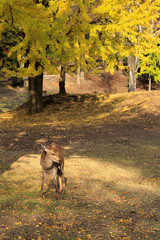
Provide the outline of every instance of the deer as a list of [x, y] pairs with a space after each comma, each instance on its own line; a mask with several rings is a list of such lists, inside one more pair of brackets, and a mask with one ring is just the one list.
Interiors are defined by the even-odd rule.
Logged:
[[65, 191], [65, 182], [66, 180], [64, 176], [64, 149], [58, 144], [53, 143], [49, 146], [47, 146], [43, 144], [41, 144], [43, 150], [41, 154], [40, 164], [42, 168], [42, 182], [40, 195], [41, 197], [43, 196], [43, 192], [44, 182], [46, 175], [48, 174], [52, 175], [53, 180], [55, 180], [56, 199], [59, 199], [59, 193], [62, 193], [60, 192]]

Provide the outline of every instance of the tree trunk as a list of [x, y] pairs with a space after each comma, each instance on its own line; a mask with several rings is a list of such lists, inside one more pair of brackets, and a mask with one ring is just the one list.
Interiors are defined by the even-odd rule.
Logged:
[[61, 66], [60, 80], [59, 83], [59, 94], [66, 94], [65, 85], [65, 71], [63, 67]]
[[139, 63], [139, 58], [132, 55], [130, 55], [127, 60], [128, 60], [129, 74], [128, 88], [128, 92], [136, 92], [136, 77], [138, 69]]
[[81, 84], [80, 77], [80, 66], [78, 66], [77, 73], [77, 84], [80, 85]]
[[136, 75], [137, 73], [133, 70], [135, 69], [129, 69], [129, 75], [128, 88], [128, 92], [136, 92]]
[[28, 114], [32, 114], [39, 113], [43, 111], [43, 100], [42, 95], [43, 79], [43, 73], [40, 75], [38, 75], [34, 77], [29, 77], [28, 80], [29, 88], [28, 86], [29, 94], [29, 101]]
[[149, 89], [147, 90], [151, 91], [151, 76], [149, 79]]
[[80, 76], [82, 84], [83, 83], [85, 83], [85, 81], [84, 70], [82, 68], [80, 71]]

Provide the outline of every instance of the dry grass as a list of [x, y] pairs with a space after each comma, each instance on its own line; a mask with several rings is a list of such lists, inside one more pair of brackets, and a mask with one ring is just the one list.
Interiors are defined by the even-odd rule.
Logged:
[[[123, 93], [107, 95], [102, 94], [96, 95], [83, 95], [71, 96], [69, 95], [65, 97], [57, 96], [53, 97], [53, 103], [46, 108], [43, 113], [36, 114], [34, 117], [26, 115], [26, 110], [27, 106], [11, 112], [2, 114], [1, 113], [0, 120], [1, 125], [5, 120], [5, 128], [8, 126], [18, 126], [23, 124], [24, 127], [29, 125], [33, 126], [33, 125], [37, 126], [43, 125], [62, 126], [69, 127], [74, 124], [74, 125], [83, 125], [91, 123], [92, 125], [96, 120], [96, 123], [101, 121], [108, 120], [116, 121], [122, 119], [128, 120], [133, 119], [142, 115], [143, 121], [148, 120], [143, 118], [144, 114], [148, 115], [155, 117], [159, 116], [160, 102], [159, 90], [154, 92]], [[58, 102], [58, 104], [55, 103]]]

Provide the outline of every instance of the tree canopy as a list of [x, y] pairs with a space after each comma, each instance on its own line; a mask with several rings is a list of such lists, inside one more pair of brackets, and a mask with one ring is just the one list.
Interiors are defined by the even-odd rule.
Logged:
[[[130, 74], [131, 81], [131, 89], [136, 91], [134, 84], [135, 79], [136, 81], [136, 76], [139, 65], [139, 59], [145, 59], [146, 55], [150, 54], [150, 51], [157, 52], [157, 47], [159, 43], [159, 34], [155, 34], [155, 32], [151, 31], [152, 27], [157, 23], [159, 16], [160, 5], [158, 0], [153, 1], [151, 0], [124, 1], [114, 0], [115, 1], [107, 0], [103, 0], [101, 3], [94, 11], [100, 15], [102, 20], [100, 26], [102, 33], [103, 38], [103, 43], [101, 49], [101, 54], [104, 60], [107, 64], [106, 70], [114, 71], [114, 67], [116, 63], [116, 57], [122, 59], [125, 57], [129, 57], [129, 61], [128, 65]], [[159, 29], [157, 28], [155, 31]]]
[[[46, 57], [46, 51], [47, 47], [50, 43], [49, 32], [50, 20], [48, 16], [48, 13], [41, 4], [35, 4], [32, 0], [24, 1], [13, 0], [11, 1], [6, 0], [1, 2], [1, 18], [1, 33], [2, 35], [4, 30], [8, 30], [17, 36], [20, 35], [22, 36], [20, 41], [14, 46], [10, 47], [8, 56], [12, 57], [11, 56], [16, 53], [17, 55], [17, 59], [19, 63], [19, 67], [18, 71], [19, 75], [28, 76], [36, 75], [42, 73], [45, 69], [50, 68], [50, 61]], [[39, 65], [37, 69], [35, 67], [36, 62], [39, 62]], [[28, 68], [24, 67], [29, 61]], [[3, 71], [11, 73], [7, 71], [9, 70], [4, 68]]]
[[[106, 67], [106, 71], [114, 72], [114, 68], [118, 65], [118, 60], [125, 58], [129, 58], [129, 69], [131, 78], [136, 78], [140, 58], [146, 68], [147, 57], [152, 54], [150, 66], [152, 65], [152, 59], [155, 55], [158, 59], [157, 50], [159, 53], [159, 24], [157, 27], [160, 7], [159, 0], [122, 0], [101, 0], [97, 1], [93, 0], [84, 1], [80, 0], [64, 0], [63, 3], [59, 0], [49, 0], [43, 1], [27, 0], [1, 0], [0, 7], [0, 29], [1, 43], [3, 43], [4, 37], [4, 32], [8, 31], [14, 36], [16, 36], [16, 40], [13, 45], [8, 45], [8, 57], [16, 57], [19, 64], [16, 70], [16, 74], [22, 76], [37, 76], [45, 71], [52, 72], [57, 71], [57, 63], [67, 69], [71, 62], [75, 71], [80, 67], [86, 70], [90, 68], [96, 68], [96, 61], [100, 59]], [[2, 71], [11, 75], [13, 70], [4, 65]]]

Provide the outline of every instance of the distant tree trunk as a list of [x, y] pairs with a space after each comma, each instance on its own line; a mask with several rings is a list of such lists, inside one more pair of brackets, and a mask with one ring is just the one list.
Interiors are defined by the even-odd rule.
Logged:
[[84, 70], [82, 68], [80, 71], [80, 76], [82, 84], [83, 83], [85, 83], [85, 81]]
[[59, 94], [66, 94], [65, 85], [65, 71], [64, 67], [61, 66], [60, 78], [59, 83]]
[[147, 90], [151, 91], [151, 76], [149, 79], [149, 89]]
[[29, 101], [28, 114], [32, 114], [39, 113], [43, 111], [43, 100], [42, 96], [43, 80], [43, 73], [40, 75], [38, 75], [34, 77], [29, 77], [28, 80], [29, 88], [28, 86], [29, 94]]
[[[131, 54], [130, 56], [129, 54], [127, 61], [128, 61], [129, 73], [128, 90], [128, 92], [136, 92], [136, 78], [139, 65], [139, 58], [136, 56]], [[139, 23], [138, 28], [139, 36], [137, 38], [137, 45], [139, 45], [141, 40], [142, 27]]]
[[78, 66], [77, 73], [77, 84], [80, 85], [81, 84], [80, 77], [80, 66]]
[[128, 92], [136, 92], [136, 78], [139, 65], [139, 58], [132, 55], [130, 55], [127, 60], [128, 60], [129, 74], [128, 88]]
[[85, 82], [84, 71], [84, 70], [79, 67], [81, 66], [78, 66], [77, 73], [77, 84], [80, 85], [84, 83]]

